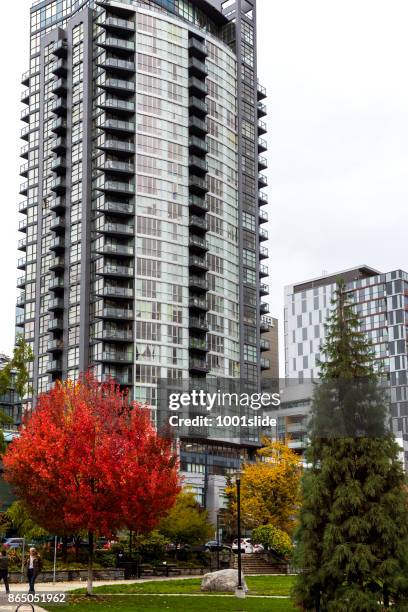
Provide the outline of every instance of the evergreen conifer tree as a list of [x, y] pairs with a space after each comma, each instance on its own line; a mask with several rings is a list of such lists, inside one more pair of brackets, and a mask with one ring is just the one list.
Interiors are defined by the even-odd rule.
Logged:
[[408, 500], [400, 449], [388, 427], [386, 395], [379, 384], [381, 375], [376, 371], [372, 346], [361, 329], [361, 323], [346, 292], [344, 283], [339, 281], [326, 327], [326, 336], [322, 351], [324, 359], [320, 364], [320, 382], [316, 386], [313, 400], [310, 441], [306, 457], [307, 465], [302, 481], [302, 503], [298, 536], [297, 562], [301, 570], [294, 591], [297, 602], [304, 610], [320, 612], [370, 612], [388, 608], [392, 602], [395, 609], [404, 609], [402, 602], [407, 585]]

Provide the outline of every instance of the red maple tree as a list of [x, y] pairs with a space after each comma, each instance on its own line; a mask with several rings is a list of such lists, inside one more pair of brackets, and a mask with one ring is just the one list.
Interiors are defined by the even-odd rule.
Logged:
[[151, 423], [150, 410], [134, 402], [130, 404], [127, 397], [114, 382], [100, 383], [89, 373], [76, 382], [68, 381], [57, 384], [52, 390], [39, 396], [35, 410], [24, 424], [20, 436], [11, 443], [4, 458], [5, 477], [30, 512], [33, 520], [50, 532], [59, 535], [75, 534], [87, 530], [89, 542], [88, 593], [92, 593], [93, 544], [96, 535], [109, 535], [124, 527], [139, 532], [150, 531], [174, 504], [180, 488], [176, 455], [172, 451], [170, 441], [159, 436]]

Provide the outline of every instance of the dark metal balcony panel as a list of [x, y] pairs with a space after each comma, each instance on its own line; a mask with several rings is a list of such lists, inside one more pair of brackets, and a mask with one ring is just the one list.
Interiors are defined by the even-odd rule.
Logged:
[[106, 36], [97, 41], [97, 45], [106, 48], [111, 48], [117, 50], [123, 51], [127, 53], [133, 53], [135, 50], [135, 44], [134, 42], [111, 36]]
[[269, 295], [269, 286], [263, 283], [261, 283], [260, 286], [260, 295], [263, 296]]
[[193, 170], [195, 174], [199, 174], [202, 175], [207, 173], [208, 171], [208, 163], [203, 159], [199, 157], [192, 155], [189, 158], [189, 166], [191, 170]]
[[258, 120], [257, 126], [258, 128], [258, 134], [261, 135], [266, 133], [267, 131], [267, 127], [265, 122], [261, 120]]
[[21, 165], [20, 168], [20, 175], [27, 178], [29, 170], [30, 166], [28, 162], [26, 163]]
[[267, 340], [265, 339], [261, 339], [260, 342], [260, 348], [262, 352], [269, 351], [271, 347], [271, 343]]
[[26, 233], [27, 231], [27, 219], [24, 219], [20, 221], [18, 225], [18, 231]]
[[97, 204], [97, 210], [101, 212], [109, 213], [117, 215], [128, 216], [134, 216], [134, 204], [132, 203], [119, 202], [113, 201], [104, 198], [101, 202]]
[[23, 200], [23, 201], [19, 203], [18, 208], [18, 212], [24, 214], [28, 213], [27, 212], [28, 206], [28, 202], [27, 200]]
[[58, 97], [60, 98], [55, 99], [52, 104], [51, 107], [51, 111], [55, 114], [61, 117], [66, 116], [67, 112], [67, 105], [66, 100], [62, 99], [64, 98]]
[[257, 87], [257, 94], [258, 100], [260, 100], [265, 99], [267, 95], [266, 92], [266, 88], [259, 84], [258, 82]]
[[195, 56], [201, 59], [205, 59], [205, 58], [208, 54], [208, 50], [206, 45], [195, 38], [193, 38], [193, 37], [189, 39], [189, 52], [190, 56]]
[[191, 134], [194, 134], [200, 136], [204, 136], [207, 134], [208, 130], [208, 126], [206, 121], [193, 116], [192, 115], [189, 119], [189, 129]]
[[105, 130], [109, 132], [117, 133], [135, 133], [135, 122], [117, 120], [115, 119], [106, 119], [101, 125], [100, 127]]
[[191, 373], [199, 373], [204, 374], [209, 372], [210, 371], [208, 363], [204, 360], [194, 359], [190, 359], [189, 364], [189, 369]]
[[56, 318], [52, 318], [49, 320], [48, 327], [49, 331], [62, 331], [63, 329], [63, 319], [58, 317], [54, 317]]
[[29, 137], [30, 127], [29, 125], [22, 128], [21, 133], [21, 139], [28, 141]]
[[22, 195], [27, 196], [28, 192], [28, 181], [26, 181], [20, 184], [20, 189], [19, 193]]
[[29, 86], [30, 78], [30, 70], [28, 70], [24, 72], [21, 77], [21, 84], [28, 87]]
[[105, 264], [102, 268], [97, 270], [97, 274], [107, 276], [114, 277], [133, 278], [134, 274], [134, 268], [129, 266], [124, 266], [109, 264]]
[[27, 247], [27, 243], [26, 238], [21, 238], [23, 239], [18, 240], [18, 250], [21, 251], [26, 251]]
[[105, 307], [100, 314], [98, 312], [95, 316], [99, 318], [118, 320], [133, 320], [134, 316], [133, 311], [127, 309], [123, 309], [110, 307]]
[[189, 100], [189, 104], [190, 112], [194, 112], [194, 114], [199, 116], [202, 117], [207, 115], [208, 113], [208, 107], [206, 103], [201, 99], [194, 96], [190, 96]]
[[60, 311], [64, 309], [64, 299], [62, 298], [55, 298], [48, 301], [48, 310], [51, 311]]
[[209, 208], [208, 204], [204, 198], [199, 196], [194, 195], [190, 195], [189, 198], [189, 203], [190, 211], [194, 212], [203, 213], [208, 212]]
[[53, 54], [58, 57], [63, 57], [64, 59], [67, 55], [68, 48], [67, 46], [67, 42], [63, 40], [58, 40], [60, 41], [55, 42], [52, 48], [52, 54]]
[[128, 373], [122, 374], [117, 373], [115, 374], [109, 373], [105, 373], [103, 374], [102, 375], [102, 382], [107, 382], [113, 380], [118, 384], [121, 386], [124, 386], [129, 387], [133, 386], [133, 382], [131, 378]]
[[191, 96], [192, 95], [196, 95], [201, 97], [205, 97], [208, 93], [208, 89], [207, 84], [203, 81], [199, 79], [194, 76], [193, 76], [189, 78], [189, 82], [188, 83]]
[[266, 152], [267, 150], [267, 142], [266, 140], [262, 138], [258, 138], [258, 149], [259, 153]]
[[26, 278], [25, 274], [17, 278], [17, 288], [21, 289], [25, 287], [26, 283]]
[[208, 352], [209, 350], [208, 344], [205, 338], [195, 338], [190, 336], [189, 339], [189, 349], [194, 351], [203, 352]]
[[49, 290], [54, 292], [64, 290], [65, 286], [64, 280], [63, 277], [55, 277], [50, 280], [49, 286]]
[[58, 60], [54, 61], [51, 67], [51, 72], [55, 75], [59, 77], [65, 77], [67, 73], [67, 67], [66, 63], [63, 58]]
[[62, 137], [59, 137], [55, 139], [51, 145], [51, 151], [52, 151], [57, 154], [62, 154], [66, 153], [67, 143], [66, 144], [66, 139]]
[[192, 275], [189, 278], [189, 287], [201, 293], [202, 292], [207, 292], [209, 289], [209, 285], [207, 280], [203, 277], [199, 277]]
[[268, 314], [270, 311], [269, 304], [265, 303], [266, 302], [261, 302], [260, 307], [260, 311], [262, 315]]
[[132, 61], [117, 58], [113, 58], [103, 58], [99, 61], [98, 59], [98, 65], [102, 67], [106, 70], [113, 71], [117, 73], [134, 73], [136, 68], [135, 63]]
[[134, 254], [134, 247], [125, 245], [115, 244], [106, 244], [96, 250], [103, 254], [109, 255], [113, 255], [119, 257], [132, 257]]
[[20, 151], [20, 157], [27, 159], [28, 159], [29, 152], [29, 148], [30, 148], [28, 144], [27, 144], [23, 146]]
[[57, 353], [63, 351], [64, 346], [63, 341], [62, 339], [55, 339], [48, 342], [48, 347], [47, 352], [53, 353]]
[[262, 241], [267, 241], [269, 236], [268, 235], [268, 231], [262, 228], [259, 228], [259, 240]]
[[20, 258], [19, 257], [17, 264], [17, 268], [20, 270], [25, 270], [26, 268], [26, 261], [27, 261], [25, 256]]
[[51, 131], [59, 135], [64, 134], [66, 134], [65, 133], [67, 129], [67, 124], [66, 120], [60, 117], [52, 122], [50, 127]]
[[112, 173], [116, 173], [132, 175], [135, 173], [135, 167], [133, 163], [124, 161], [110, 160], [103, 160], [99, 163], [98, 167], [103, 170]]
[[265, 170], [268, 166], [268, 162], [265, 156], [258, 156], [258, 169], [261, 170]]
[[189, 328], [194, 330], [197, 331], [205, 332], [205, 333], [209, 331], [209, 327], [208, 324], [205, 319], [204, 319], [197, 317], [190, 317], [189, 320]]
[[103, 352], [100, 358], [96, 357], [96, 361], [100, 361], [112, 363], [123, 363], [132, 364], [134, 360], [133, 352], [125, 352], [115, 351], [104, 351]]
[[268, 204], [268, 198], [267, 194], [260, 192], [258, 197], [259, 199], [259, 204], [260, 206]]
[[189, 175], [189, 186], [190, 192], [203, 195], [207, 193], [208, 191], [207, 183], [205, 179], [201, 177], [193, 175]]
[[50, 229], [55, 232], [60, 234], [64, 232], [65, 230], [65, 218], [61, 216], [57, 216], [51, 220]]
[[208, 145], [204, 138], [195, 136], [190, 136], [189, 141], [189, 149], [191, 153], [194, 153], [203, 155], [207, 153], [208, 153]]
[[51, 186], [51, 190], [55, 192], [56, 193], [64, 193], [66, 189], [66, 185], [65, 178], [63, 177], [58, 177], [52, 181]]
[[55, 256], [51, 261], [49, 267], [50, 270], [55, 272], [64, 270], [65, 264], [65, 262], [64, 257], [60, 256]]
[[268, 277], [269, 275], [269, 271], [267, 266], [261, 264], [259, 268], [259, 275], [261, 278], [264, 277]]
[[267, 109], [266, 105], [261, 102], [259, 102], [258, 101], [257, 106], [258, 117], [263, 117], [267, 115]]
[[135, 145], [131, 142], [122, 141], [114, 139], [106, 139], [105, 142], [100, 145], [99, 144], [99, 148], [104, 150], [111, 151], [118, 153], [123, 153], [127, 155], [134, 154], [135, 150]]
[[263, 209], [258, 209], [259, 223], [262, 224], [268, 222], [268, 215], [267, 211], [261, 210]]
[[205, 258], [204, 258], [197, 256], [190, 256], [189, 259], [189, 265], [190, 269], [195, 269], [207, 271], [209, 268]]
[[99, 25], [108, 31], [123, 33], [124, 32], [129, 33], [135, 31], [135, 25], [134, 21], [113, 17], [107, 17], [104, 19], [98, 20], [98, 25]]
[[204, 79], [208, 74], [208, 70], [204, 62], [199, 59], [195, 57], [190, 57], [189, 64], [188, 69], [189, 67], [189, 74], [198, 78]]
[[113, 181], [105, 180], [102, 184], [97, 186], [97, 189], [107, 192], [119, 193], [128, 194], [135, 194], [135, 185], [126, 182], [118, 181]]
[[20, 119], [24, 122], [29, 123], [30, 119], [30, 111], [29, 107], [27, 107], [22, 110], [20, 114]]
[[267, 248], [262, 246], [260, 246], [259, 251], [259, 255], [260, 259], [268, 259], [269, 257], [269, 253]]
[[200, 253], [205, 252], [209, 250], [209, 246], [207, 242], [204, 238], [190, 234], [189, 239], [189, 246], [191, 251], [195, 251]]
[[51, 170], [57, 173], [58, 174], [64, 174], [66, 171], [66, 163], [65, 158], [64, 158], [60, 156], [58, 157], [52, 161], [51, 166]]
[[189, 308], [193, 310], [204, 311], [202, 312], [207, 312], [209, 309], [206, 298], [197, 297], [193, 296], [189, 296]]
[[119, 112], [127, 114], [135, 114], [135, 102], [128, 100], [123, 100], [119, 98], [110, 97], [106, 97], [105, 99], [101, 101], [98, 105], [99, 107], [110, 111]]
[[261, 370], [266, 370], [270, 369], [270, 360], [268, 359], [261, 358], [260, 362], [261, 366]]
[[128, 93], [134, 93], [135, 89], [135, 82], [129, 81], [122, 79], [111, 78], [107, 78], [102, 81], [97, 83], [98, 86], [106, 89], [120, 91]]
[[24, 104], [29, 104], [30, 94], [30, 92], [28, 88], [21, 93], [21, 102]]
[[267, 186], [268, 185], [268, 181], [266, 176], [262, 174], [259, 174], [258, 179], [258, 184], [259, 188], [263, 188]]
[[135, 228], [133, 224], [116, 223], [110, 222], [106, 222], [97, 226], [97, 231], [101, 233], [121, 235], [130, 236], [134, 235]]
[[101, 340], [113, 342], [123, 342], [127, 343], [129, 342], [133, 342], [133, 330], [126, 330], [107, 328], [105, 328], [100, 331], [95, 331], [93, 334], [93, 339], [97, 340]]
[[52, 83], [52, 92], [57, 95], [66, 95], [68, 85], [66, 79], [62, 78], [61, 78], [56, 80], [56, 81]]
[[195, 215], [191, 215], [189, 218], [189, 226], [199, 230], [205, 232], [208, 230], [208, 224], [206, 219]]
[[108, 286], [104, 286], [101, 291], [97, 291], [96, 294], [105, 297], [112, 299], [129, 300], [129, 299], [133, 300], [134, 294], [134, 289], [126, 287]]
[[63, 214], [65, 210], [66, 204], [65, 198], [60, 196], [57, 196], [49, 202], [49, 206], [50, 210], [56, 212], [56, 214]]
[[62, 373], [62, 360], [53, 360], [49, 362], [48, 366], [47, 371], [53, 373]]
[[62, 251], [65, 249], [65, 245], [64, 238], [60, 236], [53, 238], [50, 243], [50, 247], [49, 247], [51, 251], [58, 252]]

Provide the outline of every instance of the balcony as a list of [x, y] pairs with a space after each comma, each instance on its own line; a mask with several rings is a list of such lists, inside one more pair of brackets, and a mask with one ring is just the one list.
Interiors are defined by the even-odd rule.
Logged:
[[126, 121], [111, 119], [106, 119], [100, 127], [105, 130], [110, 132], [129, 133], [135, 133], [135, 122]]
[[110, 58], [103, 58], [98, 64], [106, 70], [110, 70], [118, 72], [131, 73], [135, 72], [135, 63], [132, 61], [121, 59], [114, 58], [108, 57]]
[[192, 250], [196, 251], [200, 253], [204, 251], [208, 251], [209, 247], [207, 242], [204, 238], [197, 236], [193, 235], [189, 235], [189, 244], [190, 250]]
[[205, 259], [198, 256], [190, 256], [189, 259], [189, 265], [190, 269], [197, 269], [201, 271], [206, 271], [209, 269], [207, 263]]
[[206, 59], [204, 58], [208, 55], [208, 51], [206, 45], [195, 38], [193, 38], [193, 37], [189, 39], [189, 50], [190, 56], [195, 56], [201, 59]]
[[133, 358], [133, 351], [120, 351], [110, 350], [108, 351], [103, 351], [101, 359], [96, 359], [99, 361], [109, 362], [116, 363], [125, 363], [132, 364], [134, 359]]
[[206, 121], [193, 116], [189, 118], [189, 132], [202, 137], [206, 135], [208, 131], [208, 126]]
[[57, 154], [61, 154], [66, 153], [67, 143], [66, 144], [66, 139], [62, 137], [57, 137], [51, 146], [51, 151]]
[[191, 337], [190, 335], [189, 342], [189, 348], [190, 350], [206, 352], [209, 350], [207, 342], [205, 338], [199, 338]]
[[48, 325], [49, 332], [50, 331], [62, 331], [63, 329], [63, 319], [59, 317], [55, 317], [51, 319], [50, 318]]
[[22, 289], [25, 287], [26, 283], [26, 279], [25, 274], [17, 278], [17, 288]]
[[260, 305], [260, 311], [261, 315], [265, 315], [269, 313], [270, 311], [269, 305], [267, 303], [263, 302], [261, 302]]
[[262, 228], [259, 228], [259, 240], [262, 241], [267, 241], [268, 239], [268, 231]]
[[60, 252], [64, 250], [65, 248], [65, 243], [63, 238], [59, 236], [54, 238], [53, 238], [50, 243], [50, 250], [56, 252]]
[[29, 107], [27, 107], [22, 110], [20, 114], [20, 119], [24, 122], [29, 123], [30, 119], [30, 111]]
[[208, 364], [206, 360], [196, 359], [190, 359], [189, 364], [189, 369], [191, 373], [194, 373], [203, 374], [210, 372]]
[[21, 77], [21, 84], [24, 86], [28, 86], [30, 81], [30, 70], [28, 70], [24, 72]]
[[189, 141], [189, 149], [191, 153], [205, 154], [208, 153], [208, 146], [204, 138], [200, 138], [196, 136], [190, 136]]
[[262, 224], [268, 222], [268, 213], [265, 211], [261, 209], [259, 209], [258, 212], [259, 219], [259, 223]]
[[269, 275], [269, 271], [267, 266], [261, 264], [259, 267], [259, 276], [262, 277], [268, 277]]
[[268, 163], [266, 157], [262, 156], [258, 156], [258, 168], [259, 170], [263, 170], [267, 169], [268, 165]]
[[265, 122], [261, 120], [258, 120], [257, 126], [258, 128], [258, 134], [261, 135], [266, 133], [267, 131], [267, 127]]
[[17, 264], [17, 268], [20, 270], [25, 270], [26, 268], [26, 258], [25, 256], [19, 258]]
[[190, 93], [196, 95], [203, 97], [205, 97], [208, 93], [208, 88], [205, 82], [193, 76], [189, 78], [189, 82], [188, 82]]
[[116, 152], [129, 154], [133, 154], [135, 151], [135, 146], [133, 142], [124, 141], [113, 139], [106, 139], [104, 143], [98, 147], [99, 148]]
[[24, 104], [29, 104], [30, 94], [30, 92], [28, 88], [21, 93], [21, 102]]
[[62, 174], [66, 172], [66, 162], [64, 157], [59, 156], [52, 161], [51, 166], [51, 170], [59, 174]]
[[195, 290], [200, 292], [204, 292], [208, 291], [209, 287], [208, 283], [205, 278], [193, 276], [189, 276], [189, 287]]
[[99, 103], [100, 107], [105, 109], [117, 112], [122, 112], [128, 114], [133, 114], [135, 111], [135, 102], [127, 100], [122, 100], [118, 98], [107, 97]]
[[135, 228], [133, 224], [125, 224], [109, 222], [103, 222], [102, 218], [102, 222], [98, 224], [97, 229], [99, 232], [113, 234], [129, 236], [133, 236]]
[[61, 216], [56, 216], [51, 220], [50, 229], [55, 232], [58, 233], [62, 233], [65, 229], [65, 218]]
[[208, 71], [206, 66], [204, 62], [199, 59], [195, 57], [191, 57], [189, 63], [189, 74], [196, 77], [200, 79], [204, 79], [208, 75]]
[[129, 266], [120, 266], [112, 264], [105, 264], [101, 269], [97, 270], [97, 274], [101, 275], [117, 277], [124, 277], [128, 278], [134, 276], [134, 268]]
[[267, 194], [260, 192], [258, 197], [259, 203], [260, 206], [268, 204], [268, 198]]
[[121, 51], [132, 53], [135, 51], [135, 42], [118, 38], [111, 36], [106, 36], [97, 42], [98, 46], [109, 48]]
[[29, 145], [27, 144], [23, 146], [20, 151], [20, 157], [27, 159], [28, 159], [29, 147]]
[[201, 99], [194, 96], [189, 97], [189, 105], [190, 111], [199, 116], [204, 116], [209, 113], [208, 112], [208, 107], [206, 103]]
[[47, 371], [48, 371], [52, 373], [58, 373], [62, 372], [62, 360], [58, 359], [57, 360], [53, 360], [49, 362]]
[[60, 78], [55, 81], [52, 85], [52, 92], [57, 95], [66, 95], [68, 85], [66, 79]]
[[204, 213], [208, 212], [209, 208], [208, 204], [204, 198], [194, 195], [190, 195], [189, 198], [189, 206], [191, 211], [193, 212]]
[[263, 117], [267, 115], [267, 109], [266, 105], [261, 102], [258, 102], [257, 105], [258, 117]]
[[118, 384], [122, 386], [132, 386], [133, 382], [131, 376], [130, 377], [128, 373], [104, 373], [102, 376], [102, 381], [104, 382], [108, 382], [113, 380]]
[[23, 128], [22, 127], [21, 134], [21, 139], [28, 141], [29, 138], [30, 126], [28, 125]]
[[104, 198], [103, 199], [100, 204], [99, 202], [97, 207], [98, 211], [115, 214], [116, 215], [130, 216], [134, 215], [134, 204], [130, 203], [119, 202], [108, 200]]
[[135, 192], [135, 185], [131, 184], [127, 182], [117, 181], [112, 181], [106, 180], [99, 185], [97, 185], [97, 189], [107, 192], [129, 194], [133, 195]]
[[125, 245], [117, 244], [105, 244], [101, 250], [102, 253], [108, 255], [112, 255], [126, 257], [130, 257], [134, 255], [134, 247]]
[[205, 319], [197, 317], [190, 317], [189, 322], [189, 328], [198, 331], [204, 332], [208, 332], [209, 328], [208, 324]]
[[51, 106], [51, 111], [55, 114], [59, 116], [65, 116], [67, 112], [67, 105], [66, 100], [60, 97], [58, 97], [58, 98], [54, 100]]
[[261, 100], [266, 98], [266, 88], [264, 87], [258, 82], [257, 87], [257, 94], [258, 100]]
[[59, 60], [54, 61], [53, 65], [52, 63], [51, 71], [55, 76], [60, 77], [65, 77], [67, 74], [67, 66], [64, 60], [63, 59], [59, 59]]
[[266, 175], [260, 174], [258, 176], [258, 185], [260, 189], [261, 189], [267, 186], [268, 185], [268, 181]]
[[65, 266], [65, 262], [64, 257], [60, 256], [54, 256], [49, 266], [50, 271], [58, 272], [63, 271]]
[[268, 259], [269, 255], [268, 249], [266, 247], [260, 246], [259, 249], [259, 255], [261, 260], [264, 259]]
[[99, 25], [107, 30], [121, 33], [124, 32], [128, 33], [129, 32], [134, 32], [135, 28], [135, 25], [133, 21], [112, 17], [107, 17], [105, 20], [98, 22]]
[[18, 212], [24, 214], [28, 213], [27, 212], [28, 206], [28, 202], [29, 201], [25, 200], [21, 202], [20, 202], [18, 206]]
[[49, 286], [49, 290], [51, 291], [55, 291], [64, 290], [65, 286], [64, 279], [61, 277], [55, 277], [50, 280]]
[[267, 142], [266, 140], [262, 138], [258, 138], [258, 149], [259, 153], [266, 152], [267, 150]]
[[20, 221], [18, 225], [18, 231], [26, 233], [27, 231], [27, 219], [24, 219]]
[[208, 230], [208, 226], [207, 221], [205, 218], [199, 217], [195, 215], [191, 215], [189, 219], [189, 226], [199, 230], [205, 232]]
[[27, 238], [23, 238], [19, 240], [18, 241], [18, 250], [21, 251], [26, 251], [27, 246], [26, 239]]
[[101, 316], [98, 314], [95, 316], [109, 319], [128, 320], [133, 320], [134, 314], [132, 310], [120, 308], [107, 307], [103, 309]]
[[65, 210], [66, 202], [65, 203], [65, 198], [60, 196], [58, 196], [51, 200], [50, 205], [50, 210], [55, 212], [57, 214], [63, 214]]
[[99, 168], [103, 169], [104, 171], [108, 171], [112, 173], [116, 173], [133, 175], [135, 171], [135, 167], [133, 163], [128, 162], [124, 161], [110, 160], [105, 160], [100, 163]]
[[27, 178], [29, 169], [29, 164], [28, 162], [20, 166], [20, 175]]
[[114, 90], [130, 93], [134, 93], [135, 89], [135, 82], [129, 81], [122, 79], [111, 78], [107, 78], [97, 82], [97, 85], [105, 89]]
[[23, 327], [24, 325], [24, 314], [18, 314], [20, 315], [16, 315], [15, 320], [15, 325], [19, 327]]
[[55, 192], [56, 193], [64, 193], [66, 189], [65, 177], [57, 177], [52, 181], [51, 186], [51, 190]]
[[208, 307], [206, 298], [202, 298], [193, 296], [189, 296], [189, 308], [207, 312], [209, 309]]
[[196, 174], [205, 175], [208, 171], [208, 163], [203, 159], [193, 155], [189, 157], [189, 166], [194, 172]]
[[28, 181], [26, 181], [20, 184], [20, 189], [19, 193], [22, 195], [27, 196], [28, 192]]
[[260, 360], [261, 370], [266, 370], [270, 369], [270, 361], [269, 359], [261, 358]]
[[55, 56], [65, 58], [67, 55], [67, 42], [63, 40], [58, 40], [60, 41], [55, 42], [52, 49], [52, 52]]
[[100, 295], [102, 295], [105, 297], [121, 299], [133, 299], [134, 295], [134, 291], [133, 288], [126, 287], [108, 286], [103, 287], [102, 292], [96, 292]]
[[204, 195], [208, 192], [207, 182], [204, 178], [193, 175], [189, 175], [189, 187], [191, 192]]
[[55, 339], [48, 342], [48, 352], [54, 353], [56, 352], [60, 352], [62, 351], [64, 346], [63, 344], [63, 340], [61, 339]]
[[262, 352], [265, 352], [270, 350], [271, 346], [270, 340], [262, 339], [260, 341], [260, 348]]
[[49, 312], [60, 311], [64, 309], [64, 299], [62, 298], [56, 298], [49, 300], [48, 307]]
[[124, 329], [109, 327], [107, 327], [99, 331], [95, 331], [93, 335], [95, 339], [108, 341], [121, 342], [133, 342], [133, 331], [130, 329]]
[[263, 283], [261, 283], [260, 286], [260, 295], [263, 296], [269, 295], [269, 286]]
[[67, 124], [66, 120], [60, 117], [52, 122], [50, 127], [51, 131], [59, 135], [65, 134], [65, 133], [67, 129]]

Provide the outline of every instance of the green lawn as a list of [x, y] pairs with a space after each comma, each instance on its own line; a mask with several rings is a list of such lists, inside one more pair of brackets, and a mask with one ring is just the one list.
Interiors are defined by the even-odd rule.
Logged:
[[[169, 580], [151, 581], [143, 583], [133, 584], [103, 586], [95, 588], [95, 593], [100, 594], [106, 594], [108, 593], [117, 594], [189, 594], [200, 593], [201, 578], [192, 578], [194, 579], [176, 580]], [[251, 594], [256, 595], [274, 595], [285, 596], [289, 595], [294, 581], [294, 576], [255, 576], [246, 578], [247, 584]], [[77, 593], [83, 593], [83, 590], [78, 590]]]
[[71, 596], [70, 603], [65, 606], [45, 606], [45, 609], [55, 612], [64, 612], [69, 609], [78, 612], [101, 612], [105, 611], [130, 612], [137, 610], [145, 612], [208, 612], [209, 603], [216, 612], [295, 612], [295, 608], [291, 604], [289, 600], [279, 600], [255, 598], [243, 600], [239, 600], [231, 596], [219, 597], [193, 597], [128, 595], [124, 597], [112, 595], [102, 595], [89, 599], [83, 596]]

